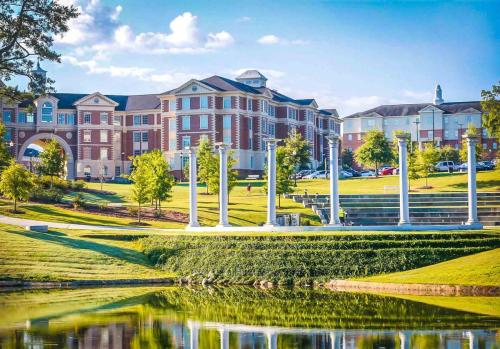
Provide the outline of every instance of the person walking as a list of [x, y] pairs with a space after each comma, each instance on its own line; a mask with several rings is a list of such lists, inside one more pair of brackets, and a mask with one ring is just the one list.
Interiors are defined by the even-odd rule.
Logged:
[[247, 195], [250, 196], [251, 194], [251, 189], [252, 187], [250, 183], [248, 183], [247, 188]]

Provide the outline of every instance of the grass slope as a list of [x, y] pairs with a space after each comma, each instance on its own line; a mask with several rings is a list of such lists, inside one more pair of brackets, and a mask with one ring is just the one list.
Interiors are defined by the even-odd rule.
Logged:
[[493, 250], [479, 253], [421, 268], [402, 272], [374, 276], [362, 279], [368, 281], [402, 283], [419, 283], [442, 284], [475, 285], [496, 285], [500, 286], [500, 249]]
[[171, 274], [155, 269], [143, 254], [134, 249], [134, 244], [130, 242], [110, 240], [95, 240], [69, 233], [52, 231], [46, 233], [28, 232], [18, 228], [2, 225], [0, 229], [0, 279], [17, 279], [43, 281], [70, 280], [132, 279], [159, 278], [171, 276]]

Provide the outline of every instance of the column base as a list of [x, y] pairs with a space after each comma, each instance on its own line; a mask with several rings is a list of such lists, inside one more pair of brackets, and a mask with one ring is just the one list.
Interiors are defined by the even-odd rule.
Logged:
[[232, 225], [228, 223], [221, 223], [215, 226], [217, 228], [224, 228], [231, 227]]
[[407, 221], [400, 221], [399, 223], [398, 221], [398, 226], [403, 227], [410, 227], [411, 225], [411, 223]]
[[323, 225], [326, 227], [340, 227], [343, 225], [340, 222], [338, 223], [330, 223]]
[[186, 227], [186, 229], [200, 227], [200, 224], [197, 222], [193, 222], [195, 223], [189, 223]]
[[477, 220], [468, 220], [465, 224], [465, 225], [480, 229], [484, 228], [483, 227], [483, 225]]
[[277, 226], [277, 225], [274, 221], [274, 223], [272, 222], [270, 223], [266, 223], [262, 226], [265, 227], [272, 228]]

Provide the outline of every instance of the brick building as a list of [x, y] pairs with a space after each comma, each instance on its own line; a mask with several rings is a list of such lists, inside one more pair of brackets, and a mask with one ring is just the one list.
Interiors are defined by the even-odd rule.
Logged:
[[479, 101], [465, 102], [443, 102], [441, 86], [437, 85], [433, 103], [384, 105], [345, 117], [342, 131], [343, 147], [355, 150], [362, 144], [362, 138], [365, 133], [371, 130], [379, 130], [385, 133], [386, 138], [392, 140], [396, 131], [402, 130], [410, 133], [412, 141], [422, 143], [435, 141], [438, 146], [450, 145], [459, 150], [461, 143], [461, 139], [470, 123], [480, 131], [480, 139], [485, 157], [491, 159], [496, 158], [498, 145], [496, 139], [489, 136], [482, 126], [482, 109]]
[[314, 99], [293, 99], [266, 87], [266, 78], [256, 70], [249, 70], [233, 80], [217, 76], [201, 80], [191, 80], [177, 88], [161, 94], [137, 95], [105, 95], [98, 92], [89, 94], [55, 93], [17, 104], [0, 103], [0, 111], [7, 129], [6, 139], [12, 146], [12, 151], [18, 160], [29, 166], [32, 159], [26, 156], [26, 149], [32, 144], [43, 145], [43, 141], [53, 138], [57, 140], [64, 149], [67, 159], [67, 178], [97, 177], [102, 173], [107, 177], [117, 176], [124, 172], [129, 172], [131, 164], [130, 157], [154, 149], [162, 149], [177, 177], [182, 177], [183, 162], [188, 160], [183, 151], [187, 146], [196, 146], [201, 139], [207, 139], [214, 143], [223, 141], [231, 144], [236, 162], [235, 168], [242, 175], [263, 173], [265, 157], [265, 146], [263, 140], [267, 137], [285, 138], [294, 129], [301, 133], [312, 145], [311, 163], [313, 168], [317, 167], [326, 156], [328, 145], [324, 138], [331, 132], [340, 133], [340, 120], [335, 109], [320, 110]]

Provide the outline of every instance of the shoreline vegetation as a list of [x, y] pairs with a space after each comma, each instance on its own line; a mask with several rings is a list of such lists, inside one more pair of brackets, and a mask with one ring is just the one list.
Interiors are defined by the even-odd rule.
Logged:
[[[420, 267], [437, 267], [437, 271], [429, 275], [429, 281], [439, 270], [439, 262], [470, 266], [471, 271], [465, 275], [459, 284], [483, 286], [496, 286], [500, 284], [496, 267], [500, 248], [500, 231], [440, 232], [400, 233], [396, 232], [317, 233], [241, 234], [202, 234], [195, 236], [185, 233], [176, 232], [166, 233], [135, 231], [120, 232], [59, 230], [46, 233], [28, 232], [11, 226], [0, 225], [0, 280], [26, 281], [37, 287], [45, 287], [49, 281], [54, 286], [70, 287], [88, 284], [109, 285], [121, 283], [134, 285], [151, 281], [207, 285], [228, 285], [243, 284], [266, 288], [277, 286], [324, 286], [332, 280], [372, 277], [390, 277], [392, 272], [418, 273]], [[458, 257], [469, 256], [465, 263]], [[441, 284], [438, 276], [432, 283]], [[459, 283], [449, 279], [448, 284]]]

